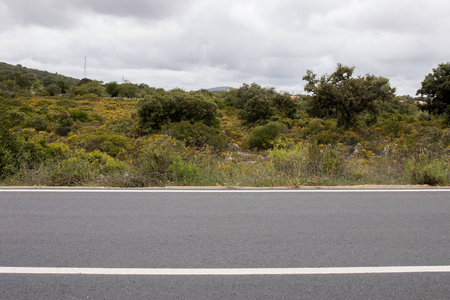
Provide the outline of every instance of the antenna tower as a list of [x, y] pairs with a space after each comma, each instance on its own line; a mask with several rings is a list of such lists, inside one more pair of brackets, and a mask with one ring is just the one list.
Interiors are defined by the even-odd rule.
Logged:
[[85, 55], [84, 66], [83, 78], [87, 78], [87, 66], [86, 61], [86, 57]]

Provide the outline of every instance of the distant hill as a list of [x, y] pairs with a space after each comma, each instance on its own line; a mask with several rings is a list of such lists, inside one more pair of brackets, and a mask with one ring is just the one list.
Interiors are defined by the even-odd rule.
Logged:
[[28, 78], [28, 80], [33, 81], [39, 81], [44, 82], [44, 78], [48, 80], [50, 78], [54, 81], [63, 81], [72, 83], [76, 84], [81, 80], [79, 79], [66, 76], [56, 73], [52, 73], [45, 71], [24, 67], [20, 65], [13, 65], [2, 62], [0, 62], [0, 81], [11, 77], [11, 75], [19, 73], [24, 77]]
[[227, 92], [231, 90], [229, 89], [232, 89], [232, 87], [224, 86], [220, 86], [222, 87], [217, 87], [206, 89], [210, 92], [214, 92], [227, 91]]

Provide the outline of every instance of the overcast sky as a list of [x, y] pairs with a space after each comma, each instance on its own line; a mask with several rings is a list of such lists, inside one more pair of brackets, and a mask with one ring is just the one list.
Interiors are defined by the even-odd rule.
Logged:
[[128, 80], [134, 83], [146, 83], [152, 86], [170, 89], [177, 87], [190, 90], [220, 86], [238, 87], [245, 82], [274, 87], [278, 90], [298, 93], [303, 92], [303, 76], [309, 68], [319, 75], [332, 72], [338, 62], [356, 67], [356, 75], [372, 74], [389, 78], [398, 95], [415, 94], [425, 76], [440, 63], [450, 61], [450, 0], [254, 0], [130, 0], [126, 1], [100, 0], [0, 0], [0, 61], [54, 72], [82, 79], [84, 72], [84, 60], [87, 56], [87, 77], [106, 82]]

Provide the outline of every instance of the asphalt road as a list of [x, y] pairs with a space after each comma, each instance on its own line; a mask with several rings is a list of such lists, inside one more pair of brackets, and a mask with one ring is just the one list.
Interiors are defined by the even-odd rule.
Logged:
[[[364, 191], [253, 192], [249, 191], [225, 192], [182, 192], [90, 191], [40, 192], [0, 190], [0, 267], [150, 268], [186, 268], [190, 269], [375, 267], [392, 266], [450, 266], [450, 190], [378, 191], [374, 192]], [[198, 275], [180, 276], [92, 275], [0, 274], [0, 299], [450, 299], [450, 272], [435, 273], [298, 275], [248, 275], [226, 276]]]

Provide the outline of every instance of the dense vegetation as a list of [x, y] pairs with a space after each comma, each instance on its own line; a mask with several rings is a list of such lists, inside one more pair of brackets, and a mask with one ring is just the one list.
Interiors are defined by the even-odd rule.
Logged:
[[[381, 184], [415, 184], [450, 185], [450, 101], [449, 95], [450, 79], [449, 64], [442, 64], [427, 75], [418, 92], [422, 97], [397, 96], [388, 79], [371, 75], [353, 77], [353, 69], [339, 64], [333, 73], [318, 77], [311, 71], [307, 71], [305, 76], [307, 95], [291, 95], [252, 83], [231, 90], [211, 93], [205, 90], [188, 92], [178, 89], [167, 91], [150, 87], [146, 84], [118, 83], [104, 83], [88, 79], [79, 80], [49, 73], [0, 63], [0, 185], [49, 185], [64, 186], [87, 185], [135, 187], [172, 185], [217, 186], [279, 186]], [[427, 102], [423, 105], [418, 104], [418, 100]]]

